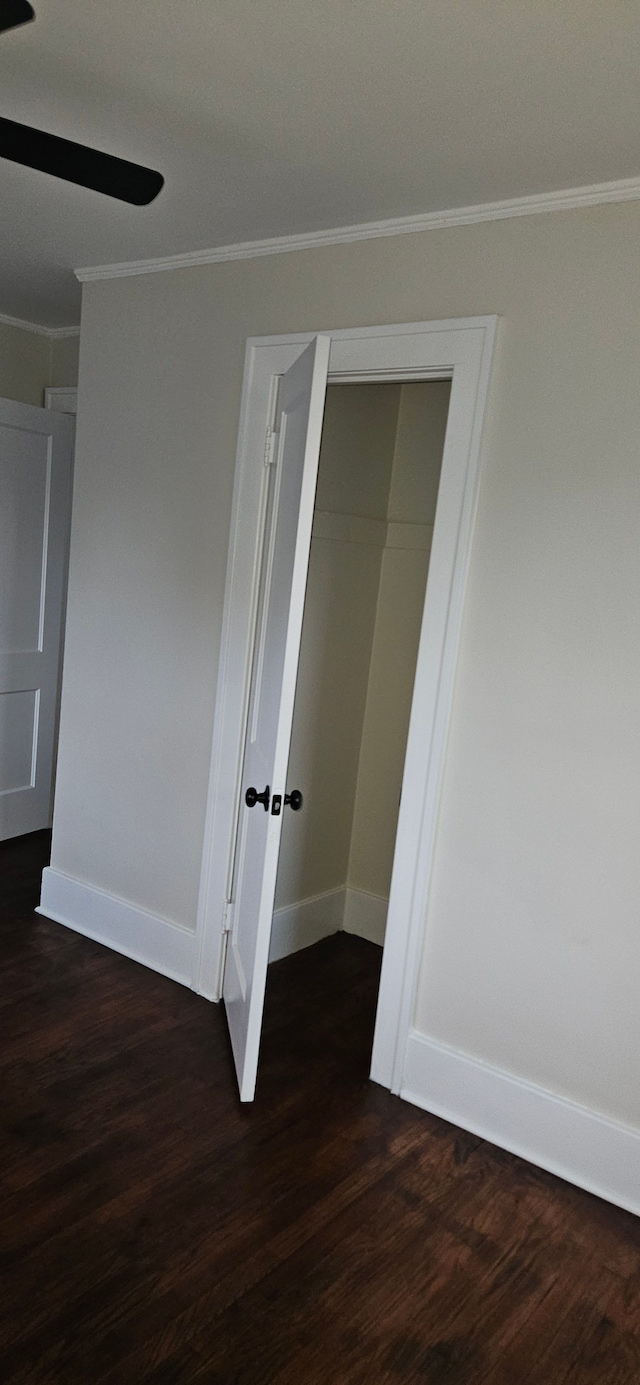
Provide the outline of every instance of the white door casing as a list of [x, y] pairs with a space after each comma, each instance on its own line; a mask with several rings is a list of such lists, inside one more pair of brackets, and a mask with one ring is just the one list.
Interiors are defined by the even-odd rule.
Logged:
[[[396, 1093], [401, 1092], [425, 927], [435, 832], [479, 481], [480, 445], [497, 323], [495, 316], [339, 330], [332, 332], [328, 382], [452, 379], [451, 393], [407, 748], [379, 994], [371, 1077]], [[231, 529], [198, 917], [199, 966], [196, 988], [211, 999], [218, 999], [224, 949], [223, 926], [229, 894], [249, 689], [258, 583], [258, 561], [264, 518], [262, 482], [265, 437], [272, 415], [274, 380], [288, 369], [312, 336], [311, 332], [286, 336], [250, 339], [247, 345]]]
[[51, 816], [63, 614], [68, 549], [74, 421], [70, 416], [0, 399], [0, 840], [50, 826]]
[[[281, 378], [278, 397], [274, 463], [268, 467], [267, 502], [256, 631], [254, 645], [238, 825], [238, 832], [223, 993], [242, 1101], [251, 1101], [254, 1095], [290, 743], [330, 346], [330, 338], [317, 336]], [[265, 799], [247, 807], [244, 795], [250, 786]]]

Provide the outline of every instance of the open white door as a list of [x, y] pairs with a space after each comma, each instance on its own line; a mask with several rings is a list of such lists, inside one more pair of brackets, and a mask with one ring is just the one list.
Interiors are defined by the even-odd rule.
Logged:
[[[267, 968], [292, 723], [331, 338], [317, 336], [281, 379], [278, 399], [277, 454], [271, 470], [246, 738], [233, 891], [223, 993], [242, 1101], [251, 1101], [254, 1097]], [[262, 797], [247, 807], [247, 790]]]
[[50, 826], [59, 682], [59, 671], [70, 509], [70, 491], [74, 421], [68, 415], [0, 399], [0, 840]]

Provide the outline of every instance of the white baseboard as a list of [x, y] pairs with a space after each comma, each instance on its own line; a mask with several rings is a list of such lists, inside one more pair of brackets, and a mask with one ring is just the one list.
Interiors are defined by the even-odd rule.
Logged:
[[345, 893], [345, 903], [342, 927], [347, 933], [354, 934], [382, 946], [384, 942], [389, 900], [367, 892], [347, 887]]
[[145, 911], [118, 897], [96, 888], [49, 867], [43, 871], [41, 899], [37, 912], [189, 987], [193, 985], [197, 955], [195, 933]]
[[309, 946], [341, 930], [344, 911], [344, 888], [338, 888], [276, 910], [273, 916], [269, 961], [275, 961]]
[[633, 1213], [640, 1214], [640, 1131], [584, 1107], [412, 1031], [408, 1041], [401, 1097]]
[[[43, 872], [39, 913], [185, 985], [193, 988], [197, 963], [196, 934], [107, 892], [48, 867]], [[376, 896], [340, 887], [274, 911], [269, 960], [274, 961], [298, 951], [343, 929], [382, 944], [388, 902]]]
[[388, 901], [376, 895], [346, 887], [340, 887], [274, 911], [269, 958], [270, 963], [309, 946], [323, 938], [343, 930], [382, 945], [384, 941]]

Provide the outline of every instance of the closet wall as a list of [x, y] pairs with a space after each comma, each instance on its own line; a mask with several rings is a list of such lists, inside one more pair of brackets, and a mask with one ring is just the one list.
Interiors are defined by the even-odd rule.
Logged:
[[22, 328], [11, 323], [0, 320], [0, 397], [27, 404], [42, 406], [44, 401], [44, 389], [51, 383], [51, 352], [52, 342], [42, 333]]
[[76, 387], [78, 378], [79, 332], [71, 337], [51, 338], [45, 329], [22, 327], [9, 320], [3, 320], [0, 314], [0, 397], [38, 406], [44, 406], [44, 391], [49, 386], [61, 386]]
[[349, 860], [344, 928], [382, 944], [384, 937], [406, 745], [450, 393], [450, 381], [407, 383], [401, 389], [387, 516], [386, 537], [383, 552], [359, 763]]
[[342, 928], [383, 942], [406, 740], [449, 394], [449, 382], [330, 386], [327, 393], [287, 788], [301, 788], [305, 807], [297, 815], [287, 810], [284, 817], [271, 951], [272, 960]]
[[287, 785], [302, 790], [304, 809], [295, 815], [288, 809], [284, 813], [271, 956], [281, 956], [341, 928], [363, 728], [401, 388], [378, 385], [330, 386], [327, 392]]

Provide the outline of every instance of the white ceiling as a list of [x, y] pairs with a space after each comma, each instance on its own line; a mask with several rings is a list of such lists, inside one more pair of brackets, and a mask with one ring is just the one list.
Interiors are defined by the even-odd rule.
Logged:
[[37, 22], [0, 37], [0, 114], [156, 167], [166, 175], [166, 187], [151, 207], [136, 209], [0, 160], [0, 311], [54, 327], [78, 321], [79, 291], [72, 268], [170, 254], [235, 242], [460, 206], [640, 174], [639, 123], [640, 5], [634, 0], [272, 0], [35, 0]]

